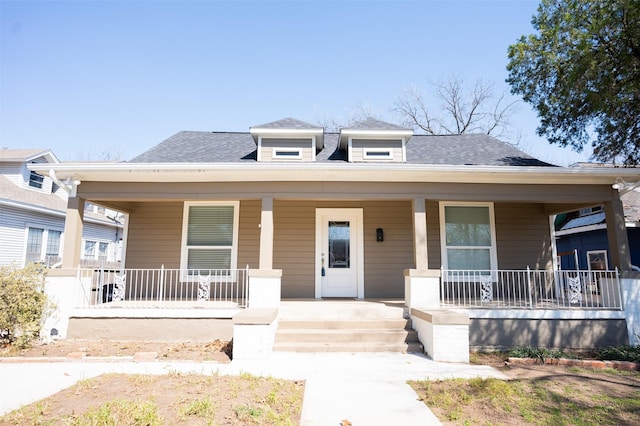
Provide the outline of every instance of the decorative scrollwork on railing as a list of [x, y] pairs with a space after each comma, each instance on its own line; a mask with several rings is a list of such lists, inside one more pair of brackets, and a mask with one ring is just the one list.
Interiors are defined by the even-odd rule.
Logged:
[[576, 304], [581, 303], [582, 299], [581, 283], [579, 275], [574, 276], [576, 277], [567, 276], [567, 280], [569, 296], [569, 304]]
[[198, 297], [197, 295], [199, 301], [208, 300], [210, 296], [210, 288], [211, 282], [210, 284], [211, 276], [209, 275], [199, 275], [198, 278]]
[[493, 302], [493, 285], [492, 278], [489, 274], [488, 276], [479, 276], [481, 286], [480, 291], [481, 289], [481, 302]]
[[113, 290], [112, 301], [123, 301], [125, 297], [126, 277], [125, 273], [120, 275], [115, 275], [114, 280], [114, 285]]

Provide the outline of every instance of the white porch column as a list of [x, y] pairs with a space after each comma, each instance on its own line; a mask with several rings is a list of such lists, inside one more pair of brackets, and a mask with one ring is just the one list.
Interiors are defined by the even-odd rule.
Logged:
[[78, 197], [68, 198], [66, 214], [64, 234], [62, 260], [62, 268], [74, 268], [80, 265], [82, 236], [83, 234], [83, 220], [85, 200]]
[[428, 270], [428, 264], [427, 241], [426, 209], [425, 198], [415, 198], [412, 203], [413, 211], [413, 215], [414, 259], [415, 269], [420, 270]]
[[260, 241], [259, 264], [259, 269], [273, 269], [273, 243], [274, 235], [273, 212], [273, 197], [266, 197], [262, 199], [261, 221], [260, 228]]
[[621, 280], [622, 292], [629, 343], [631, 345], [640, 345], [640, 272], [628, 271], [621, 274]]

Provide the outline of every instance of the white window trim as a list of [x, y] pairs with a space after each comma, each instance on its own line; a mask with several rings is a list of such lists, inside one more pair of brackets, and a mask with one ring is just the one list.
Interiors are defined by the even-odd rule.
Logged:
[[597, 250], [590, 250], [586, 252], [586, 257], [588, 270], [591, 271], [591, 264], [590, 255], [593, 254], [604, 254], [605, 268], [604, 270], [609, 270], [608, 259], [608, 254], [607, 250], [601, 249]]
[[[185, 202], [183, 210], [183, 224], [182, 229], [181, 252], [180, 269], [186, 271], [187, 269], [187, 256], [188, 252], [187, 241], [188, 226], [189, 208], [192, 206], [233, 206], [234, 208], [232, 245], [231, 250], [231, 260], [230, 269], [232, 270], [237, 269], [238, 243], [239, 228], [239, 215], [240, 201], [207, 201], [205, 202]], [[183, 279], [186, 280], [197, 280], [197, 276], [191, 277], [184, 274]], [[210, 248], [216, 248], [214, 245]]]
[[[274, 147], [272, 150], [272, 159], [283, 160], [298, 160], [302, 159], [302, 148], [280, 148]], [[297, 155], [283, 155], [280, 153], [294, 153]]]
[[[498, 269], [495, 227], [494, 203], [490, 202], [439, 202], [439, 209], [440, 234], [441, 248], [442, 269], [448, 270], [448, 264], [446, 238], [445, 207], [450, 206], [475, 207], [489, 207], [491, 240], [490, 255], [490, 271], [497, 271]], [[487, 246], [456, 246], [459, 248], [482, 248]]]
[[63, 252], [64, 229], [60, 227], [54, 227], [33, 223], [26, 223], [24, 234], [24, 243], [22, 260], [23, 264], [26, 264], [28, 241], [29, 229], [32, 228], [43, 229], [43, 233], [41, 245], [40, 261], [45, 260], [49, 239], [49, 231], [53, 231], [60, 232], [60, 236], [59, 257], [61, 257]]
[[[363, 159], [368, 160], [393, 160], [393, 148], [363, 148]], [[386, 153], [386, 155], [376, 155], [376, 153], [381, 154]]]

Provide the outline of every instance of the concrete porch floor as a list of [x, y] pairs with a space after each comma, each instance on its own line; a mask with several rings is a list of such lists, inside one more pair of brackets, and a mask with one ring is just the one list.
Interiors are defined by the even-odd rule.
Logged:
[[279, 320], [294, 321], [369, 319], [402, 319], [408, 317], [408, 311], [404, 299], [282, 299], [279, 311]]

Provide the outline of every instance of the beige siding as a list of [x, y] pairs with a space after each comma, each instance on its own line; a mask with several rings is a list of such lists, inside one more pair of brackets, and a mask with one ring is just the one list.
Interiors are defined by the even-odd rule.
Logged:
[[[403, 269], [411, 268], [413, 264], [411, 205], [409, 201], [388, 202], [384, 201], [366, 202], [314, 202], [280, 201], [276, 200], [274, 210], [275, 245], [274, 250], [274, 268], [283, 270], [282, 285], [282, 298], [314, 298], [315, 278], [315, 222], [316, 208], [363, 208], [364, 256], [364, 265], [365, 297], [404, 297]], [[376, 228], [384, 228], [385, 242], [376, 242]]]
[[536, 204], [496, 203], [494, 207], [495, 215], [498, 264], [499, 269], [524, 269], [528, 266], [534, 269], [544, 269], [552, 266], [552, 256], [549, 217], [543, 210], [543, 205]]
[[[352, 141], [351, 154], [351, 161], [354, 162], [379, 161], [398, 162], [402, 162], [403, 157], [402, 152], [402, 140], [369, 140], [355, 139]], [[392, 153], [392, 160], [380, 159], [364, 159], [364, 153], [367, 148], [382, 149], [389, 149]]]
[[[262, 138], [261, 143], [261, 161], [313, 161], [312, 143], [312, 139], [280, 139]], [[273, 158], [273, 154], [274, 148], [297, 149], [301, 149], [302, 153], [302, 159], [287, 159], [279, 158], [277, 159]]]
[[427, 215], [427, 237], [428, 263], [429, 269], [437, 269], [441, 268], [441, 253], [440, 232], [439, 209], [439, 203], [436, 201], [427, 201], [426, 205]]
[[[165, 268], [180, 268], [180, 263], [182, 236], [183, 202], [164, 203], [160, 202], [142, 203], [136, 205], [130, 216], [126, 263], [126, 268], [159, 268], [164, 264]], [[238, 268], [244, 268], [247, 264], [255, 269], [258, 265], [259, 245], [259, 228], [261, 204], [260, 200], [241, 201], [239, 217], [238, 254]]]
[[260, 228], [259, 228], [261, 213], [261, 200], [249, 200], [240, 202], [239, 221], [238, 252], [238, 268], [244, 268], [247, 264], [251, 268], [258, 268], [259, 258], [259, 250]]
[[141, 203], [136, 205], [129, 218], [126, 263], [126, 268], [160, 268], [162, 264], [167, 268], [179, 268], [180, 264], [183, 202], [174, 202], [168, 203], [154, 202], [152, 203]]

